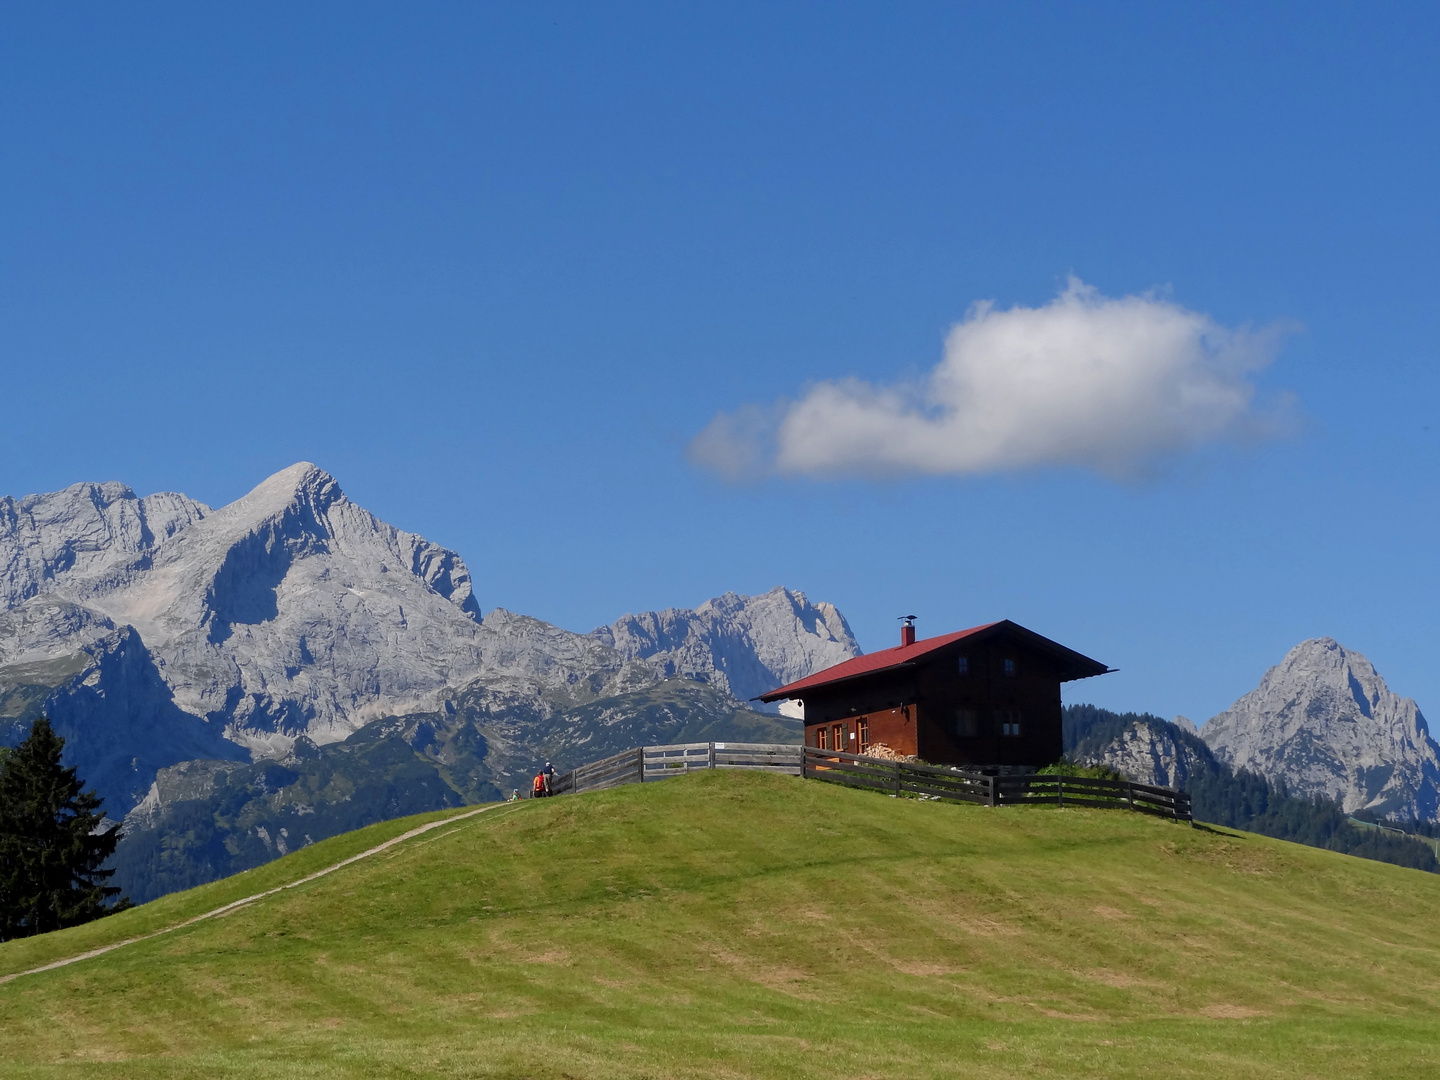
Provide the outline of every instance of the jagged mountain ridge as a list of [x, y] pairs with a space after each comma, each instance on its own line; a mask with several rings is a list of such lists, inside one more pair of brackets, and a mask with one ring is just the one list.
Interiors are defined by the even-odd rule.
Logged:
[[480, 671], [479, 619], [468, 570], [456, 554], [381, 522], [348, 500], [332, 477], [306, 462], [274, 475], [242, 498], [216, 511], [178, 494], [139, 498], [119, 484], [78, 485], [51, 496], [31, 496], [15, 505], [0, 539], [0, 560], [7, 564], [8, 621], [26, 626], [24, 637], [0, 643], [0, 655], [10, 662], [52, 658], [73, 651], [118, 626], [131, 626], [149, 650], [181, 710], [221, 726], [227, 738], [255, 750], [284, 749], [300, 731], [321, 742], [342, 738], [372, 715], [425, 703], [425, 697]]
[[60, 578], [103, 578], [111, 571], [122, 575], [139, 567], [158, 546], [181, 529], [208, 515], [209, 508], [183, 495], [164, 493], [139, 498], [124, 484], [112, 483], [79, 483], [59, 492], [15, 498], [0, 496], [0, 610], [10, 610], [36, 595], [54, 591]]
[[[464, 707], [503, 740], [512, 726], [520, 754], [553, 717], [594, 700], [635, 692], [676, 674], [708, 683], [725, 695], [747, 696], [860, 652], [840, 612], [781, 587], [755, 598], [727, 594], [690, 611], [676, 609], [628, 616], [586, 635], [496, 608], [482, 618], [470, 571], [456, 553], [388, 525], [347, 499], [333, 476], [301, 462], [269, 478], [239, 500], [217, 510], [180, 494], [137, 495], [121, 484], [81, 484], [50, 494], [0, 500], [0, 736], [11, 740], [35, 714], [53, 713], [84, 776], [96, 777], [111, 813], [125, 813], [150, 790], [157, 770], [191, 759], [287, 755], [301, 738], [318, 745], [341, 741], [374, 718]], [[127, 748], [127, 725], [146, 732], [144, 747]], [[119, 648], [126, 664], [100, 662]], [[112, 703], [130, 701], [135, 721]]]
[[1150, 714], [1118, 714], [1090, 705], [1069, 705], [1062, 710], [1065, 756], [1067, 760], [1083, 766], [1105, 766], [1134, 782], [1191, 791], [1196, 781], [1209, 777], [1218, 769], [1226, 769], [1181, 716], [1172, 723]]
[[843, 616], [829, 602], [809, 603], [803, 594], [779, 588], [752, 598], [729, 592], [692, 610], [671, 609], [626, 616], [590, 635], [626, 657], [651, 661], [658, 676], [700, 674], [742, 701], [859, 655], [858, 646]]
[[1219, 759], [1236, 769], [1246, 769], [1285, 783], [1293, 793], [1338, 799], [1347, 811], [1363, 809], [1411, 820], [1436, 820], [1440, 815], [1440, 752], [1416, 703], [1391, 691], [1369, 660], [1327, 637], [1301, 642], [1265, 674], [1257, 688], [1200, 727], [1200, 734]]

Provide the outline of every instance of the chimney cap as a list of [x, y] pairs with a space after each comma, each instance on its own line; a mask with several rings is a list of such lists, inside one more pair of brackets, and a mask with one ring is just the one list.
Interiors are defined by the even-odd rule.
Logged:
[[899, 620], [903, 621], [908, 625], [913, 625], [917, 618], [917, 615], [910, 614], [897, 617]]

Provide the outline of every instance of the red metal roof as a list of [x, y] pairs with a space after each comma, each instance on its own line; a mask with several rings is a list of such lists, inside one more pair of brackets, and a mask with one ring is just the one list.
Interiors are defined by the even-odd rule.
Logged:
[[860, 656], [823, 670], [808, 677], [758, 696], [758, 700], [768, 703], [800, 696], [804, 691], [874, 673], [907, 665], [939, 649], [965, 638], [1000, 627], [1051, 654], [1062, 665], [1061, 681], [1090, 677], [1111, 671], [1105, 665], [1007, 620], [1003, 620], [944, 635], [920, 640], [910, 645], [902, 645]]
[[797, 696], [797, 692], [827, 684], [904, 665], [940, 648], [1000, 624], [990, 623], [945, 635], [918, 640], [913, 645], [903, 645], [860, 656], [823, 670], [806, 678], [760, 695], [758, 699], [764, 702], [771, 702]]

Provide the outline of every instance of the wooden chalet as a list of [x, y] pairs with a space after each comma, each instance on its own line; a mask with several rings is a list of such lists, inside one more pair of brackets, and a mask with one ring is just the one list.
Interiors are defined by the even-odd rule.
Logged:
[[917, 641], [911, 620], [902, 627], [900, 646], [857, 657], [759, 696], [767, 704], [792, 699], [802, 702], [806, 746], [864, 755], [881, 743], [899, 755], [913, 755], [933, 764], [950, 764], [1007, 772], [1028, 770], [1062, 758], [1061, 683], [1107, 673], [1107, 666], [1007, 620]]

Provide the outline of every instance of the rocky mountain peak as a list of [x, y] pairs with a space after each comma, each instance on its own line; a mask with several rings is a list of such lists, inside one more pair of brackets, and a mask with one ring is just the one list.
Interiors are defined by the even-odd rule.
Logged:
[[446, 686], [463, 682], [480, 672], [479, 613], [469, 570], [456, 553], [388, 525], [348, 500], [330, 473], [303, 461], [275, 474], [235, 501], [215, 511], [182, 495], [162, 494], [139, 499], [123, 484], [77, 485], [57, 493], [6, 501], [0, 508], [0, 565], [8, 575], [0, 600], [0, 651], [38, 661], [73, 652], [117, 627], [131, 627], [152, 653], [181, 710], [223, 724], [232, 739], [264, 752], [284, 752], [301, 731], [322, 742], [342, 738], [376, 711], [417, 708]]
[[650, 662], [662, 677], [702, 673], [718, 687], [744, 700], [860, 654], [859, 646], [843, 616], [830, 603], [811, 603], [803, 593], [778, 586], [761, 595], [745, 596], [730, 592], [707, 601], [692, 610], [673, 609], [626, 616], [591, 633], [624, 657]]
[[266, 479], [245, 495], [224, 507], [215, 515], [217, 523], [232, 526], [257, 525], [270, 520], [289, 516], [304, 524], [322, 528], [321, 523], [332, 506], [346, 498], [335, 478], [312, 463], [301, 461], [277, 472]]
[[1440, 807], [1440, 752], [1416, 703], [1393, 693], [1367, 658], [1326, 636], [1301, 642], [1264, 675], [1258, 687], [1200, 728], [1201, 736], [1217, 756], [1236, 769], [1248, 769], [1285, 782], [1294, 793], [1339, 798], [1348, 810], [1367, 807], [1402, 816], [1431, 819]]

